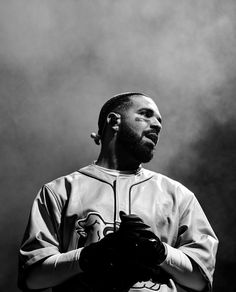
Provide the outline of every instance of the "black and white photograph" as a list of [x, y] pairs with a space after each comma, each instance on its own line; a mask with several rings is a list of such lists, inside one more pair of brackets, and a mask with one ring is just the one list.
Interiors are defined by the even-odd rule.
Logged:
[[0, 292], [7, 292], [232, 292], [236, 291], [235, 275], [236, 255], [236, 196], [236, 28], [236, 2], [232, 0], [147, 0], [114, 1], [58, 0], [0, 0], [0, 219], [1, 236], [0, 245]]

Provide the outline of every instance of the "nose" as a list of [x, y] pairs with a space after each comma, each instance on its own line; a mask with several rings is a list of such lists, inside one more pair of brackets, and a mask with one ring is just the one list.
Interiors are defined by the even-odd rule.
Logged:
[[151, 121], [150, 126], [153, 130], [154, 129], [159, 133], [161, 131], [162, 127], [161, 121], [160, 121], [155, 117], [153, 117]]

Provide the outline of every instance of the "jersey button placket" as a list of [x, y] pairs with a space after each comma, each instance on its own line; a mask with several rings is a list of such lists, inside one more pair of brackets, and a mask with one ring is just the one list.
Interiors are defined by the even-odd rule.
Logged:
[[120, 200], [119, 202], [120, 197], [119, 190], [120, 180], [119, 176], [116, 177], [115, 186], [115, 216], [116, 214], [115, 219], [115, 225], [117, 221], [118, 223], [119, 221], [119, 216]]

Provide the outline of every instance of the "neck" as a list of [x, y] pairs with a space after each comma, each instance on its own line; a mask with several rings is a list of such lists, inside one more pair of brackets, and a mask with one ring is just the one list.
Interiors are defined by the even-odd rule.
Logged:
[[110, 169], [118, 170], [122, 171], [127, 170], [125, 171], [135, 170], [139, 168], [140, 164], [140, 162], [133, 159], [125, 150], [119, 149], [110, 143], [111, 144], [107, 144], [107, 146], [102, 145], [101, 151], [97, 160], [96, 164], [103, 167]]

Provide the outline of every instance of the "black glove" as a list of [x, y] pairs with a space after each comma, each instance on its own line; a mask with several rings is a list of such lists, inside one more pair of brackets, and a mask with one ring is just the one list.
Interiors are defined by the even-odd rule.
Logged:
[[146, 281], [151, 279], [155, 282], [166, 282], [167, 278], [167, 275], [158, 265], [164, 261], [166, 257], [166, 250], [165, 246], [155, 234], [151, 231], [149, 226], [145, 224], [141, 218], [134, 214], [128, 215], [127, 216], [124, 212], [120, 212], [121, 222], [119, 232], [122, 239], [120, 245], [120, 252], [123, 253], [126, 260], [133, 264], [135, 267], [134, 274], [135, 272], [140, 281]]
[[116, 263], [118, 254], [117, 248], [118, 244], [118, 233], [110, 233], [96, 243], [92, 243], [82, 249], [79, 260], [79, 264], [84, 273], [80, 274], [80, 280], [81, 284], [85, 286], [89, 291], [103, 292], [118, 291], [128, 291], [129, 289], [134, 283], [129, 281], [122, 274], [117, 272], [121, 272]]
[[127, 291], [136, 283], [140, 281], [139, 268], [137, 271], [137, 266], [130, 262], [126, 261], [126, 256], [127, 252], [123, 253], [123, 249], [120, 248], [125, 246], [124, 238], [121, 235], [119, 231], [108, 234], [98, 242], [93, 243], [83, 248], [81, 252], [79, 260], [79, 264], [84, 273], [80, 276], [80, 280], [85, 287], [88, 287], [91, 291], [102, 292], [118, 291], [123, 292]]
[[117, 240], [117, 234], [115, 233], [111, 233], [106, 236], [99, 241], [91, 244], [83, 248], [81, 252], [79, 260], [79, 264], [81, 268], [84, 272], [92, 272], [90, 273], [101, 271], [110, 271], [113, 266], [114, 256], [116, 252]]
[[83, 248], [81, 252], [79, 262], [81, 269], [85, 272], [82, 276], [86, 285], [97, 291], [111, 291], [115, 289], [117, 291], [127, 291], [136, 283], [142, 281], [147, 281], [151, 279], [156, 279], [156, 282], [160, 282], [160, 275], [162, 271], [157, 265], [159, 263], [164, 260], [165, 248], [159, 239], [150, 231], [150, 227], [144, 223], [142, 219], [135, 215], [127, 215], [123, 212], [120, 212], [121, 222], [119, 230], [106, 236], [98, 242], [89, 245]]
[[135, 256], [139, 262], [149, 265], [158, 265], [162, 263], [166, 258], [166, 250], [165, 246], [155, 234], [151, 231], [149, 226], [145, 224], [141, 218], [136, 215], [132, 214], [127, 216], [124, 212], [120, 212], [121, 223], [119, 231], [122, 238], [124, 237], [126, 242], [128, 246], [134, 247]]

